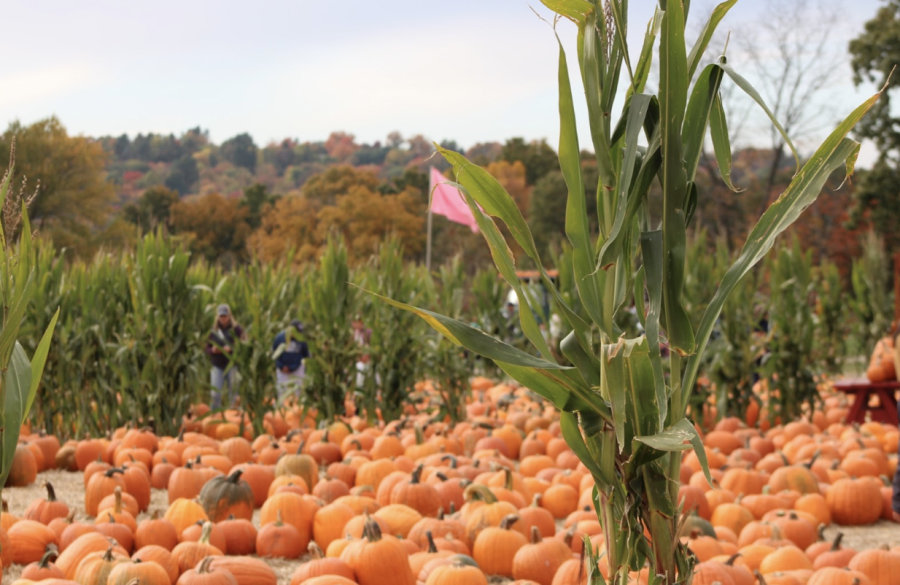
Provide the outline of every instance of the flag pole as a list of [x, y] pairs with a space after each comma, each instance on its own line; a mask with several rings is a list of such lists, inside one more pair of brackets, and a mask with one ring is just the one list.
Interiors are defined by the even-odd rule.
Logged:
[[432, 214], [431, 205], [429, 205], [427, 213], [427, 229], [426, 252], [426, 270], [430, 272], [431, 268], [432, 242]]

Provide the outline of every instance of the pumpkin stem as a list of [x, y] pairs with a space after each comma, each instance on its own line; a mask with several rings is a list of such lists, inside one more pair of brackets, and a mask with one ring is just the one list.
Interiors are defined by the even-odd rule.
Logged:
[[306, 440], [304, 438], [299, 444], [296, 453], [298, 455], [302, 454], [304, 448], [306, 444]]
[[434, 474], [442, 481], [447, 481], [449, 478], [442, 472], [439, 471]]
[[433, 536], [431, 531], [426, 531], [426, 537], [428, 542], [428, 546], [427, 553], [434, 554], [438, 552], [438, 550], [434, 541]]
[[824, 541], [826, 540], [824, 532], [826, 527], [824, 523], [823, 523], [818, 526], [817, 531], [819, 541]]
[[464, 489], [464, 497], [467, 501], [478, 500], [482, 501], [486, 504], [495, 504], [498, 500], [491, 490], [487, 486], [480, 484], [471, 484]]
[[416, 441], [416, 445], [422, 445], [425, 441], [424, 433], [422, 427], [417, 424], [414, 425], [414, 429]]
[[[531, 544], [538, 544], [542, 541], [542, 537], [537, 527], [532, 525], [531, 530]], [[571, 543], [571, 538], [569, 543]], [[574, 535], [574, 530], [573, 533]]]
[[757, 570], [756, 571], [755, 569], [754, 574], [757, 579], [758, 583], [758, 585], [767, 585], [767, 584], [762, 574]]
[[535, 508], [539, 507], [540, 502], [541, 498], [541, 494], [539, 493], [535, 493], [532, 499], [531, 506], [531, 507]]
[[47, 501], [52, 502], [58, 501], [54, 489], [50, 482], [45, 482], [41, 485], [46, 489], [48, 495], [47, 497]]
[[512, 526], [514, 524], [520, 520], [519, 516], [515, 514], [509, 514], [502, 519], [500, 524], [500, 528], [505, 530], [509, 530]]
[[424, 468], [424, 464], [420, 464], [413, 470], [411, 475], [410, 484], [416, 484], [420, 483], [420, 479]]
[[380, 541], [382, 538], [382, 533], [380, 527], [376, 521], [369, 519], [365, 524], [363, 535], [370, 543]]
[[838, 532], [833, 542], [831, 549], [831, 551], [836, 551], [840, 550], [841, 546], [841, 542], [844, 535], [842, 532]]
[[441, 461], [450, 461], [449, 468], [452, 469], [456, 469], [458, 464], [457, 459], [454, 455], [450, 454], [441, 456]]
[[455, 509], [455, 503], [451, 501], [449, 505], [450, 512], [450, 516], [451, 515], [455, 514], [456, 510]]
[[120, 514], [122, 511], [122, 491], [120, 486], [116, 486], [114, 490], [114, 495], [115, 501], [113, 509], [116, 514]]
[[115, 519], [112, 513], [110, 512], [108, 512], [109, 523], [114, 524], [116, 523]]
[[807, 469], [811, 469], [811, 468], [821, 454], [821, 450], [817, 450], [813, 455], [809, 462], [805, 464], [803, 464]]
[[279, 510], [277, 510], [277, 515], [275, 524], [278, 528], [279, 527], [283, 526], [282, 512], [279, 508]]
[[212, 528], [213, 526], [211, 522], [207, 521], [204, 522], [199, 542], [203, 544], [209, 544]]
[[157, 508], [157, 510], [154, 510], [151, 516], [151, 520], [158, 520], [160, 517], [160, 512]]
[[39, 568], [43, 569], [47, 569], [52, 559], [56, 559], [59, 555], [57, 547], [54, 543], [51, 543], [46, 546], [45, 552], [40, 560], [39, 564]]
[[208, 556], [202, 560], [196, 569], [196, 574], [202, 574], [209, 573], [211, 568], [210, 566], [214, 558], [215, 557]]
[[124, 473], [124, 469], [112, 467], [104, 472], [105, 477], [109, 478], [113, 477], [114, 474], [119, 473]]
[[733, 564], [737, 558], [741, 557], [743, 555], [739, 552], [737, 552], [730, 557], [729, 557], [725, 564], [729, 566], [733, 566]]
[[113, 547], [111, 544], [107, 549], [102, 558], [105, 562], [110, 562], [114, 560], [113, 553]]
[[444, 519], [444, 510], [442, 505], [439, 509], [437, 518], [439, 521], [443, 521]]
[[513, 478], [511, 470], [508, 468], [504, 468], [504, 472], [505, 480], [504, 485], [505, 489], [510, 490], [508, 491], [513, 491]]
[[313, 541], [311, 541], [308, 547], [308, 551], [313, 561], [314, 560], [319, 560], [324, 558], [324, 553], [320, 547]]
[[228, 476], [227, 481], [233, 484], [237, 484], [240, 478], [243, 473], [243, 469], [237, 469], [232, 473]]
[[[577, 523], [573, 523], [567, 530], [565, 534], [564, 541], [569, 548], [571, 548], [575, 535], [577, 527]], [[536, 530], [536, 526], [532, 526], [532, 544], [537, 544], [534, 540], [534, 530]]]

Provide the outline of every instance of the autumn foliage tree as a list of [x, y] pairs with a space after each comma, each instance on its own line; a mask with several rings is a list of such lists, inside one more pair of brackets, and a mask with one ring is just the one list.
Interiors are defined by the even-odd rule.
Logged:
[[191, 200], [180, 201], [171, 207], [171, 223], [173, 232], [186, 239], [192, 252], [212, 261], [218, 261], [226, 264], [246, 258], [246, 241], [250, 233], [250, 227], [247, 221], [247, 209], [240, 205], [239, 199], [229, 198], [213, 193]]
[[381, 242], [395, 234], [404, 249], [411, 254], [416, 254], [424, 248], [424, 207], [421, 203], [421, 195], [417, 190], [409, 188], [396, 195], [383, 195], [363, 185], [358, 185], [351, 188], [347, 193], [336, 198], [336, 205], [323, 207], [318, 214], [320, 238], [324, 240], [329, 231], [336, 230], [343, 235], [352, 261], [363, 261], [376, 253]]
[[65, 247], [82, 257], [89, 257], [103, 241], [103, 234], [113, 209], [115, 193], [113, 185], [105, 180], [106, 153], [98, 141], [82, 136], [70, 136], [66, 129], [55, 116], [24, 126], [17, 121], [11, 123], [0, 139], [0, 160], [9, 160], [10, 148], [15, 137], [16, 159], [14, 183], [19, 183], [26, 177], [33, 188], [39, 183], [36, 197], [29, 210], [32, 223], [42, 235], [49, 236], [58, 248]]
[[281, 198], [275, 202], [261, 218], [261, 225], [249, 238], [247, 244], [251, 254], [263, 261], [281, 261], [293, 250], [293, 260], [298, 265], [315, 259], [321, 243], [318, 238], [316, 210], [316, 205], [307, 197], [300, 195]]

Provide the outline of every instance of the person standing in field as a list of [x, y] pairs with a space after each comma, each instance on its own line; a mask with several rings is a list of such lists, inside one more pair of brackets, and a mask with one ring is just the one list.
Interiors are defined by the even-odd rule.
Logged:
[[369, 365], [370, 358], [367, 349], [370, 343], [372, 334], [372, 329], [366, 328], [360, 315], [356, 315], [351, 324], [354, 342], [363, 349], [356, 364], [356, 381], [357, 389], [361, 390], [363, 388]]
[[308, 346], [303, 336], [304, 326], [299, 320], [292, 320], [289, 327], [275, 337], [272, 348], [274, 353], [276, 368], [276, 384], [279, 404], [283, 402], [286, 396], [292, 393], [298, 398], [303, 385], [305, 374], [305, 360], [310, 356]]
[[233, 406], [236, 399], [234, 388], [234, 381], [236, 373], [236, 368], [231, 359], [235, 343], [246, 339], [245, 332], [233, 318], [230, 308], [227, 304], [222, 304], [217, 307], [216, 314], [216, 319], [209, 334], [205, 353], [210, 356], [211, 364], [210, 382], [213, 388], [211, 396], [211, 408], [215, 410], [222, 407], [222, 392], [224, 387], [227, 393], [227, 403], [229, 407]]

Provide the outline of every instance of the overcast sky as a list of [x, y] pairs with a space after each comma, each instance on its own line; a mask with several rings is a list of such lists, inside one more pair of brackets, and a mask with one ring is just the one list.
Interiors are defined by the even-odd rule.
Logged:
[[[0, 38], [0, 124], [19, 119], [26, 124], [55, 113], [72, 133], [92, 135], [157, 132], [178, 134], [197, 125], [207, 129], [216, 143], [241, 132], [248, 132], [261, 144], [286, 137], [323, 141], [334, 129], [353, 133], [359, 142], [381, 140], [394, 129], [407, 136], [420, 133], [433, 140], [453, 139], [463, 146], [515, 136], [546, 138], [555, 146], [558, 129], [556, 102], [556, 45], [551, 29], [534, 15], [530, 7], [549, 17], [539, 0], [382, 0], [374, 3], [357, 0], [178, 1], [158, 0], [151, 2], [33, 0], [4, 6], [4, 31]], [[845, 115], [872, 91], [853, 89], [847, 65], [838, 63], [829, 96], [839, 114]], [[880, 0], [855, 0], [842, 28], [834, 33], [834, 44], [843, 47], [875, 13]], [[741, 0], [720, 27], [737, 37], [768, 7], [767, 0]], [[638, 41], [657, 0], [631, 0], [630, 33]], [[692, 18], [707, 14], [713, 2], [693, 1]], [[574, 27], [566, 25], [559, 31], [570, 48]], [[583, 113], [580, 120], [582, 146], [588, 143]], [[742, 63], [732, 55], [730, 62], [740, 71]]]

